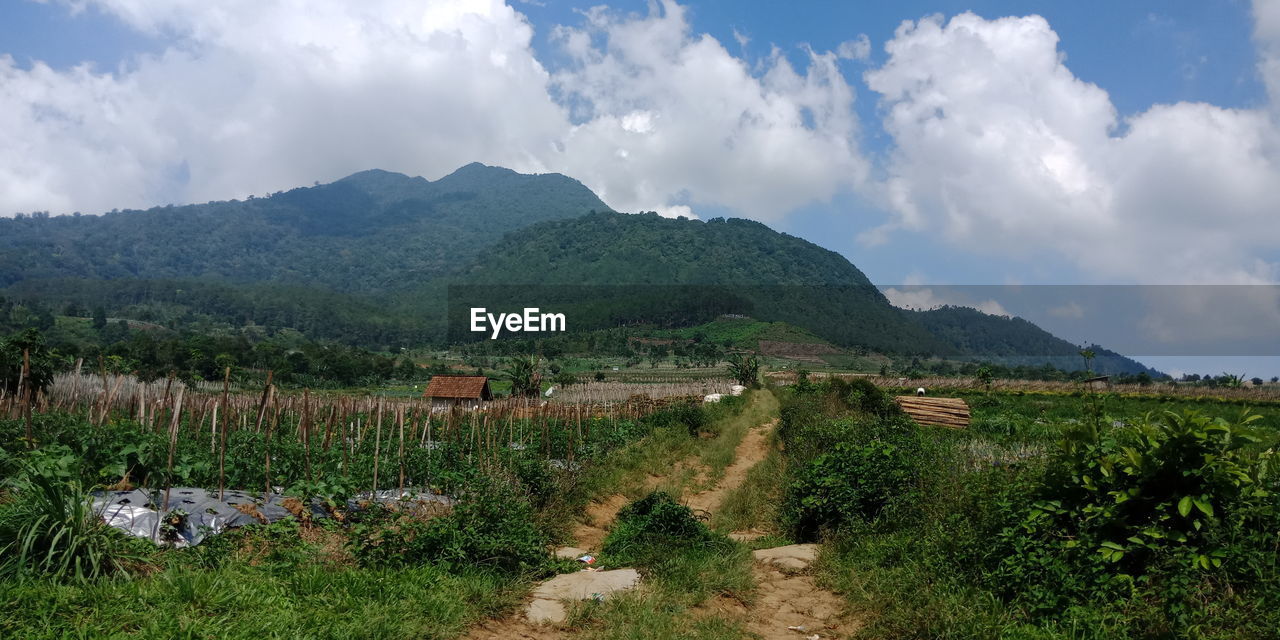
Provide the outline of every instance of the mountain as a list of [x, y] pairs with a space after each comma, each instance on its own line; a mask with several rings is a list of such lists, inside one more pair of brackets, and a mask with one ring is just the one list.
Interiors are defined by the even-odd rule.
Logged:
[[337, 291], [369, 293], [406, 289], [467, 264], [479, 249], [507, 232], [534, 223], [609, 209], [584, 185], [560, 174], [524, 175], [507, 169], [472, 163], [435, 182], [379, 170], [361, 172], [329, 184], [294, 189], [266, 197], [194, 205], [157, 207], [144, 211], [115, 211], [99, 216], [33, 216], [0, 219], [0, 287], [26, 280], [54, 278], [104, 279], [203, 279], [239, 283], [269, 282], [318, 286]]
[[[996, 318], [960, 308], [914, 313], [894, 308], [860, 270], [839, 254], [752, 221], [737, 219], [692, 220], [613, 212], [583, 184], [560, 174], [530, 175], [472, 163], [435, 182], [380, 170], [363, 171], [329, 184], [299, 188], [265, 197], [87, 216], [30, 216], [0, 220], [0, 285], [3, 295], [41, 310], [23, 317], [50, 317], [52, 309], [103, 307], [110, 315], [176, 328], [189, 327], [235, 332], [249, 323], [270, 330], [292, 328], [310, 337], [381, 349], [477, 337], [445, 335], [449, 293], [465, 290], [504, 304], [553, 304], [572, 313], [577, 329], [641, 325], [673, 328], [700, 325], [728, 314], [796, 326], [838, 346], [893, 354], [997, 357], [1050, 356], [1070, 368], [1077, 348], [1022, 320]], [[1107, 352], [1097, 364], [1128, 372], [1141, 365]]]
[[[1056, 368], [1069, 371], [1083, 369], [1085, 363], [1079, 353], [1081, 347], [1055, 336], [1023, 318], [990, 315], [968, 307], [944, 306], [936, 309], [909, 312], [914, 320], [961, 356], [1013, 366], [1037, 366], [1048, 363]], [[1157, 378], [1165, 374], [1126, 357], [1093, 344], [1090, 348], [1096, 353], [1091, 366], [1099, 374], [1144, 373]]]
[[[706, 221], [664, 218], [653, 213], [631, 214], [600, 212], [580, 217], [541, 223], [507, 235], [502, 241], [482, 251], [476, 262], [451, 281], [459, 283], [499, 285], [494, 298], [516, 295], [520, 301], [546, 299], [574, 310], [580, 328], [600, 328], [626, 319], [657, 322], [666, 317], [679, 318], [684, 325], [703, 323], [726, 313], [801, 326], [838, 345], [905, 353], [934, 353], [945, 347], [887, 300], [854, 265], [839, 254], [750, 220], [717, 218]], [[618, 314], [618, 309], [633, 310], [628, 316]]]

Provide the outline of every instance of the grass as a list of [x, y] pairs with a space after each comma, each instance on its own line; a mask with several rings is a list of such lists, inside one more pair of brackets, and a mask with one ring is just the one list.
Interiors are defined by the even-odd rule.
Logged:
[[567, 626], [578, 632], [579, 637], [589, 640], [737, 640], [748, 636], [741, 621], [729, 617], [691, 612], [687, 607], [674, 604], [661, 593], [643, 592], [618, 595], [603, 603], [590, 602], [573, 609]]
[[78, 480], [65, 480], [48, 476], [36, 468], [27, 469], [17, 500], [0, 506], [0, 575], [7, 578], [41, 576], [57, 580], [85, 582], [106, 575], [125, 572], [142, 557], [131, 551], [130, 541], [122, 534], [105, 525], [92, 506], [92, 502]]
[[698, 439], [689, 435], [687, 430], [673, 427], [660, 427], [641, 439], [611, 453], [599, 464], [589, 469], [580, 481], [578, 492], [584, 499], [621, 493], [630, 497], [638, 497], [652, 488], [651, 474], [673, 471], [679, 462], [696, 454], [699, 446]]
[[[341, 567], [326, 561], [324, 547], [296, 541], [281, 547], [278, 538], [261, 528], [237, 536], [235, 550], [197, 549], [176, 553], [166, 561], [168, 567], [144, 578], [103, 580], [86, 584], [62, 584], [49, 581], [0, 581], [0, 636], [31, 638], [94, 638], [127, 636], [138, 638], [207, 637], [230, 638], [451, 638], [476, 620], [515, 603], [522, 585], [495, 573], [453, 574], [428, 566], [381, 570]], [[273, 547], [272, 553], [261, 555], [262, 546]], [[201, 561], [214, 561], [215, 567], [200, 566]]]
[[785, 459], [774, 443], [777, 437], [770, 436], [770, 452], [762, 461], [750, 469], [743, 484], [727, 494], [712, 520], [712, 528], [723, 531], [772, 530], [776, 522], [781, 491], [785, 476]]
[[621, 513], [619, 527], [611, 533], [603, 554], [606, 565], [623, 559], [641, 571], [644, 581], [641, 589], [600, 603], [588, 602], [573, 608], [568, 624], [590, 638], [740, 638], [745, 635], [738, 620], [710, 615], [694, 608], [714, 597], [724, 597], [742, 602], [751, 598], [754, 587], [751, 554], [744, 546], [708, 530], [690, 511], [667, 496], [653, 494], [647, 498], [631, 505]]
[[[969, 430], [923, 429], [927, 448], [943, 457], [930, 459], [940, 467], [938, 478], [918, 505], [923, 511], [918, 518], [882, 521], [853, 527], [830, 538], [816, 566], [821, 584], [845, 595], [851, 607], [861, 611], [867, 623], [858, 638], [1191, 638], [1275, 638], [1276, 614], [1262, 603], [1273, 602], [1256, 586], [1233, 586], [1208, 577], [1189, 585], [1195, 604], [1185, 624], [1174, 624], [1156, 593], [1135, 589], [1132, 594], [1078, 598], [1047, 614], [1036, 614], [1023, 602], [1024, 591], [1005, 601], [994, 586], [979, 579], [982, 571], [967, 562], [974, 552], [992, 543], [966, 509], [986, 509], [988, 502], [973, 504], [960, 499], [959, 487], [967, 475], [982, 469], [1022, 467], [1027, 460], [1045, 457], [1062, 435], [1062, 426], [1084, 419], [1083, 399], [1066, 395], [970, 394], [974, 422]], [[1220, 402], [1103, 396], [1104, 423], [1130, 420], [1151, 411], [1193, 409], [1230, 419], [1238, 418], [1241, 407]], [[762, 517], [751, 505], [769, 502], [767, 488], [778, 484], [750, 478], [740, 491], [755, 496], [729, 497], [716, 526], [739, 528]], [[1258, 427], [1277, 429], [1280, 412], [1265, 406]], [[753, 474], [785, 473], [767, 461], [753, 469]], [[971, 494], [975, 499], [996, 500], [995, 495]]]
[[699, 463], [705, 470], [701, 489], [715, 486], [723, 476], [726, 468], [734, 462], [736, 449], [750, 429], [768, 421], [778, 414], [778, 402], [774, 395], [766, 391], [751, 391], [746, 398], [746, 407], [741, 411], [714, 422], [710, 431], [717, 434], [715, 438], [705, 442], [699, 455]]

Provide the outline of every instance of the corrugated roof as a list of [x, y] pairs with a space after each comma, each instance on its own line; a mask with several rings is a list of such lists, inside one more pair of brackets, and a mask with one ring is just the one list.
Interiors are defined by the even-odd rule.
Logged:
[[475, 399], [488, 400], [492, 399], [487, 377], [483, 376], [451, 376], [437, 375], [432, 377], [423, 395], [428, 398], [459, 399]]

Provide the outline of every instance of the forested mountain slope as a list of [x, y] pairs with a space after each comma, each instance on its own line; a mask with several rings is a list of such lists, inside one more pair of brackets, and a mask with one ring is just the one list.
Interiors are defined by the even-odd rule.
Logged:
[[[1049, 355], [1057, 367], [1075, 368], [1078, 348], [1022, 320], [998, 318], [962, 308], [910, 313], [893, 307], [856, 266], [839, 254], [752, 221], [736, 219], [689, 220], [613, 212], [580, 182], [558, 174], [529, 175], [473, 163], [435, 182], [380, 170], [363, 171], [329, 184], [299, 188], [265, 197], [87, 216], [30, 216], [0, 220], [0, 293], [12, 300], [46, 309], [104, 308], [108, 314], [177, 328], [219, 326], [232, 331], [250, 324], [266, 330], [297, 329], [310, 337], [381, 349], [446, 343], [446, 301], [450, 285], [516, 285], [500, 293], [511, 302], [539, 303], [532, 285], [559, 285], [556, 301], [572, 313], [579, 329], [645, 324], [673, 327], [699, 325], [726, 313], [798, 326], [838, 345], [896, 354], [983, 356], [1038, 365]], [[1137, 372], [1144, 366], [1101, 349], [1098, 370]], [[1017, 361], [1030, 354], [1040, 360]]]
[[0, 219], [0, 287], [21, 281], [51, 278], [124, 279], [202, 278], [239, 283], [271, 282], [323, 287], [339, 291], [382, 292], [412, 287], [423, 280], [438, 277], [469, 261], [478, 250], [508, 231], [542, 221], [609, 209], [584, 185], [559, 174], [528, 175], [472, 163], [435, 182], [379, 170], [361, 172], [329, 184], [294, 189], [267, 197], [155, 208], [144, 211], [115, 211], [99, 216], [30, 216]]
[[[933, 335], [960, 354], [1009, 365], [1039, 365], [1047, 362], [1062, 370], [1079, 370], [1085, 366], [1079, 346], [1053, 335], [1023, 318], [989, 315], [968, 307], [945, 306], [937, 309], [910, 312], [912, 316]], [[1158, 377], [1161, 373], [1129, 358], [1095, 345], [1092, 349], [1096, 355], [1091, 365], [1094, 371], [1105, 374], [1142, 373]]]
[[[539, 224], [511, 234], [487, 250], [455, 281], [501, 285], [529, 284], [552, 285], [627, 285], [620, 294], [584, 287], [583, 298], [606, 296], [614, 306], [635, 305], [638, 299], [651, 307], [673, 304], [680, 295], [704, 297], [705, 289], [694, 287], [683, 289], [669, 285], [722, 285], [720, 290], [737, 305], [715, 307], [714, 311], [745, 315], [765, 321], [781, 321], [805, 328], [840, 345], [909, 353], [929, 353], [944, 347], [887, 300], [854, 265], [840, 255], [799, 238], [775, 231], [760, 223], [741, 219], [688, 220], [663, 218], [655, 214], [622, 214], [607, 212]], [[712, 318], [702, 317], [692, 320], [704, 322]]]

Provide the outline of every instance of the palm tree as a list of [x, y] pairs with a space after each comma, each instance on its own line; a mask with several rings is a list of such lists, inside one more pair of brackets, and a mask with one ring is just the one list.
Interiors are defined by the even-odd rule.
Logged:
[[539, 358], [535, 355], [512, 358], [510, 366], [507, 371], [512, 383], [512, 396], [527, 397], [537, 396], [541, 390], [541, 374], [539, 368]]

